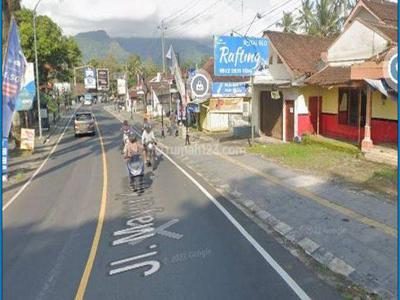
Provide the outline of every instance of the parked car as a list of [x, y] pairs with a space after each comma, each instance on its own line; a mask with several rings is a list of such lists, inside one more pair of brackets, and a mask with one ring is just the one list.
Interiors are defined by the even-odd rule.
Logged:
[[75, 112], [74, 125], [75, 135], [76, 137], [83, 134], [89, 134], [94, 135], [96, 134], [95, 129], [95, 122], [94, 115], [90, 112], [77, 112], [76, 114]]

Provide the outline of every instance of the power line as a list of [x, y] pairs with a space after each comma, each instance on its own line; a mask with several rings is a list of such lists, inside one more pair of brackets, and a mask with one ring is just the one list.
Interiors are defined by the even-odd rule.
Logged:
[[[274, 25], [275, 25], [279, 22], [281, 21], [281, 16], [279, 19], [274, 22], [270, 24], [258, 33], [259, 34], [263, 33], [268, 29]], [[299, 6], [298, 6], [288, 13], [293, 13], [298, 10], [303, 6], [301, 5]]]
[[[187, 30], [188, 28], [192, 26], [197, 26], [201, 24], [196, 23], [198, 24], [193, 23], [194, 20], [204, 14], [205, 9], [203, 12], [203, 13], [197, 15], [195, 19], [195, 17], [191, 18], [190, 22], [186, 22], [186, 21], [190, 21], [188, 20], [184, 21], [187, 23], [184, 23], [186, 24], [180, 23], [184, 25], [178, 25], [172, 28], [172, 30], [169, 30], [169, 33], [175, 33], [179, 32], [183, 30]], [[216, 16], [222, 13], [224, 13], [225, 12], [221, 10], [211, 15]], [[212, 5], [206, 9], [206, 10], [210, 8], [211, 7], [212, 9], [214, 5], [214, 7], [221, 1], [217, 1]], [[232, 0], [226, 4], [228, 5], [229, 6], [236, 0]]]
[[175, 27], [172, 27], [172, 29], [182, 26], [191, 22], [206, 12], [210, 9], [217, 5], [218, 4], [224, 0], [217, 0], [211, 5], [207, 7], [203, 10], [196, 14], [190, 18], [185, 20]]
[[197, 5], [200, 1], [195, 0], [191, 2], [188, 5], [181, 9], [177, 12], [174, 13], [163, 19], [165, 23], [170, 23], [177, 19], [178, 18], [182, 16], [188, 11]]
[[[283, 3], [275, 7], [268, 11], [268, 10], [261, 13], [261, 18], [258, 19], [258, 20], [263, 18], [268, 15], [283, 7], [289, 3], [296, 0], [288, 0]], [[235, 31], [239, 31], [247, 26], [251, 26], [254, 21], [254, 18], [251, 22], [241, 25], [233, 29]], [[231, 31], [228, 31], [225, 33], [229, 33]]]

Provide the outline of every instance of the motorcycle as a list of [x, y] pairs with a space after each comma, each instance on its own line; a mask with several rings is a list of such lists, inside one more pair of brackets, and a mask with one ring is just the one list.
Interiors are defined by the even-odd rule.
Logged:
[[140, 154], [136, 154], [129, 159], [127, 163], [128, 172], [129, 178], [129, 184], [132, 190], [136, 191], [140, 190], [143, 185], [144, 168], [144, 164], [142, 158]]

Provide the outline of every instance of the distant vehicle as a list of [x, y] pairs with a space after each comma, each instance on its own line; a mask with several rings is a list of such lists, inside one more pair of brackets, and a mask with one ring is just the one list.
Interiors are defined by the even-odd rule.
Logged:
[[84, 99], [83, 105], [88, 106], [92, 105], [93, 101], [93, 96], [90, 94], [85, 94]]
[[75, 137], [76, 137], [83, 134], [89, 134], [94, 135], [96, 134], [95, 129], [95, 124], [94, 115], [90, 112], [77, 112], [75, 115], [74, 123]]

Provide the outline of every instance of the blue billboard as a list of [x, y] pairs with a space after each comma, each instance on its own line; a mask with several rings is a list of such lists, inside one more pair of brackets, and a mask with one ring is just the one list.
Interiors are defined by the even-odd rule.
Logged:
[[212, 85], [212, 96], [215, 97], [246, 97], [248, 94], [248, 90], [249, 84], [246, 82], [213, 82]]
[[259, 64], [268, 64], [269, 48], [269, 41], [264, 38], [224, 36], [218, 36], [214, 38], [214, 76], [253, 76]]

